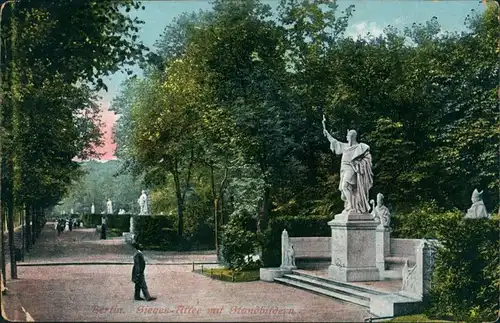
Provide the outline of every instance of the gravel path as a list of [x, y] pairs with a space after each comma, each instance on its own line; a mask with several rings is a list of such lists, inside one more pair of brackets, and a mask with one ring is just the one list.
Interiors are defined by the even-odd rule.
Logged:
[[234, 283], [219, 281], [191, 272], [191, 266], [148, 266], [146, 270], [146, 278], [151, 294], [159, 298], [155, 302], [133, 301], [133, 285], [130, 281], [131, 266], [110, 265], [106, 266], [89, 266], [42, 267], [20, 267], [19, 272], [20, 280], [11, 283], [10, 288], [16, 291], [17, 296], [26, 309], [36, 321], [126, 321], [130, 322], [137, 321], [235, 321], [254, 322], [265, 321], [282, 322], [287, 321], [338, 322], [342, 321], [361, 322], [370, 315], [364, 308], [282, 285], [264, 282]]
[[[229, 321], [260, 322], [264, 321], [281, 322], [299, 321], [322, 322], [359, 322], [369, 316], [368, 310], [362, 307], [274, 283], [260, 282], [234, 283], [218, 281], [192, 271], [192, 265], [180, 264], [195, 261], [216, 261], [214, 253], [207, 252], [175, 253], [145, 252], [147, 261], [146, 278], [151, 294], [159, 298], [153, 302], [133, 301], [134, 286], [130, 279], [132, 265], [76, 265], [42, 266], [36, 264], [55, 262], [62, 263], [100, 261], [131, 262], [134, 250], [121, 239], [100, 240], [94, 229], [77, 229], [70, 232], [63, 232], [59, 237], [53, 229], [53, 225], [47, 224], [32, 251], [26, 255], [24, 263], [31, 266], [18, 266], [18, 280], [8, 280], [9, 294], [2, 299], [8, 318], [25, 320], [25, 310], [36, 321], [93, 321], [97, 322], [116, 321], [128, 322], [141, 321]], [[174, 261], [176, 265], [167, 265]]]

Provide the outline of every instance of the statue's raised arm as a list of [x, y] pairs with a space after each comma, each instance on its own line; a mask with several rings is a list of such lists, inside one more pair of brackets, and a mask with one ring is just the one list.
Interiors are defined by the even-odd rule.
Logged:
[[339, 155], [343, 153], [344, 149], [346, 149], [348, 144], [346, 143], [341, 142], [336, 139], [327, 131], [326, 126], [325, 124], [326, 120], [325, 116], [323, 114], [322, 126], [323, 124], [323, 133], [325, 137], [329, 140], [330, 144], [330, 148], [334, 153]]

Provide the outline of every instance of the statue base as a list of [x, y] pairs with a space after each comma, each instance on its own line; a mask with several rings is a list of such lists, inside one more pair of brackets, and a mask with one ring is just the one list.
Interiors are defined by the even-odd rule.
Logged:
[[374, 220], [370, 213], [343, 213], [336, 215], [334, 220], [328, 222], [332, 231], [332, 236], [331, 240], [332, 246], [331, 252], [332, 256], [332, 261], [328, 271], [329, 278], [335, 280], [348, 282], [363, 281], [376, 281], [380, 280], [380, 273], [376, 263], [376, 229], [381, 222]]
[[297, 267], [295, 266], [282, 265], [281, 267], [280, 265], [280, 269], [287, 271], [289, 271], [297, 269]]

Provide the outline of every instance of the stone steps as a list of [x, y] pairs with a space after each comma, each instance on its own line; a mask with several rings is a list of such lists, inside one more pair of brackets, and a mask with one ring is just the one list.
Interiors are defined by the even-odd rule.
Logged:
[[303, 289], [315, 293], [338, 299], [365, 307], [370, 308], [370, 301], [371, 297], [379, 295], [385, 295], [385, 293], [377, 291], [347, 283], [339, 282], [328, 279], [296, 272], [294, 270], [293, 274], [286, 274], [281, 278], [275, 278], [274, 280], [279, 283]]

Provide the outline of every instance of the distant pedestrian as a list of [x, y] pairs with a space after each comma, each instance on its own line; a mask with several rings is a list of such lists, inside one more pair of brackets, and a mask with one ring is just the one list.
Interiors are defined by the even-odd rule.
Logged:
[[57, 227], [58, 235], [58, 237], [63, 230], [64, 230], [64, 226], [63, 222], [64, 220], [59, 219], [57, 223]]
[[72, 231], [73, 225], [73, 219], [71, 219], [68, 221], [69, 231]]
[[134, 243], [134, 247], [137, 249], [134, 258], [134, 263], [132, 271], [132, 280], [135, 284], [134, 300], [145, 300], [142, 298], [140, 296], [141, 289], [146, 301], [152, 301], [156, 300], [156, 297], [151, 297], [149, 293], [144, 274], [146, 263], [143, 255], [140, 249], [140, 245]]
[[101, 234], [100, 238], [102, 239], [106, 239], [106, 235], [107, 225], [106, 217], [104, 216], [102, 216], [101, 227]]

